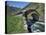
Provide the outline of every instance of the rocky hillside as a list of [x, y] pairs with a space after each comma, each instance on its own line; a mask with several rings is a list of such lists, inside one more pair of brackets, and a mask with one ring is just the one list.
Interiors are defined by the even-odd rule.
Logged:
[[44, 9], [45, 11], [44, 7], [45, 7], [44, 3], [31, 3], [28, 5], [24, 8], [22, 8], [26, 10], [29, 9], [35, 9], [40, 15], [39, 14], [39, 19], [40, 21], [44, 21]]

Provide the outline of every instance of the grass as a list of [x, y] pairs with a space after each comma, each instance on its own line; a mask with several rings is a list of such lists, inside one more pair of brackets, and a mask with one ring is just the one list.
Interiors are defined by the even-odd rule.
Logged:
[[24, 26], [22, 17], [16, 16], [7, 16], [7, 33], [18, 33], [22, 32], [20, 33], [25, 32], [24, 27], [22, 26]]

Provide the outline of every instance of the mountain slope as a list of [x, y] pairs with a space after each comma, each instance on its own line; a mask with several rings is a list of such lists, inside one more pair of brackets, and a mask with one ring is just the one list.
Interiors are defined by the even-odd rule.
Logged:
[[6, 6], [7, 10], [7, 15], [12, 15], [12, 12], [14, 14], [18, 11], [22, 9], [20, 8], [14, 7]]

